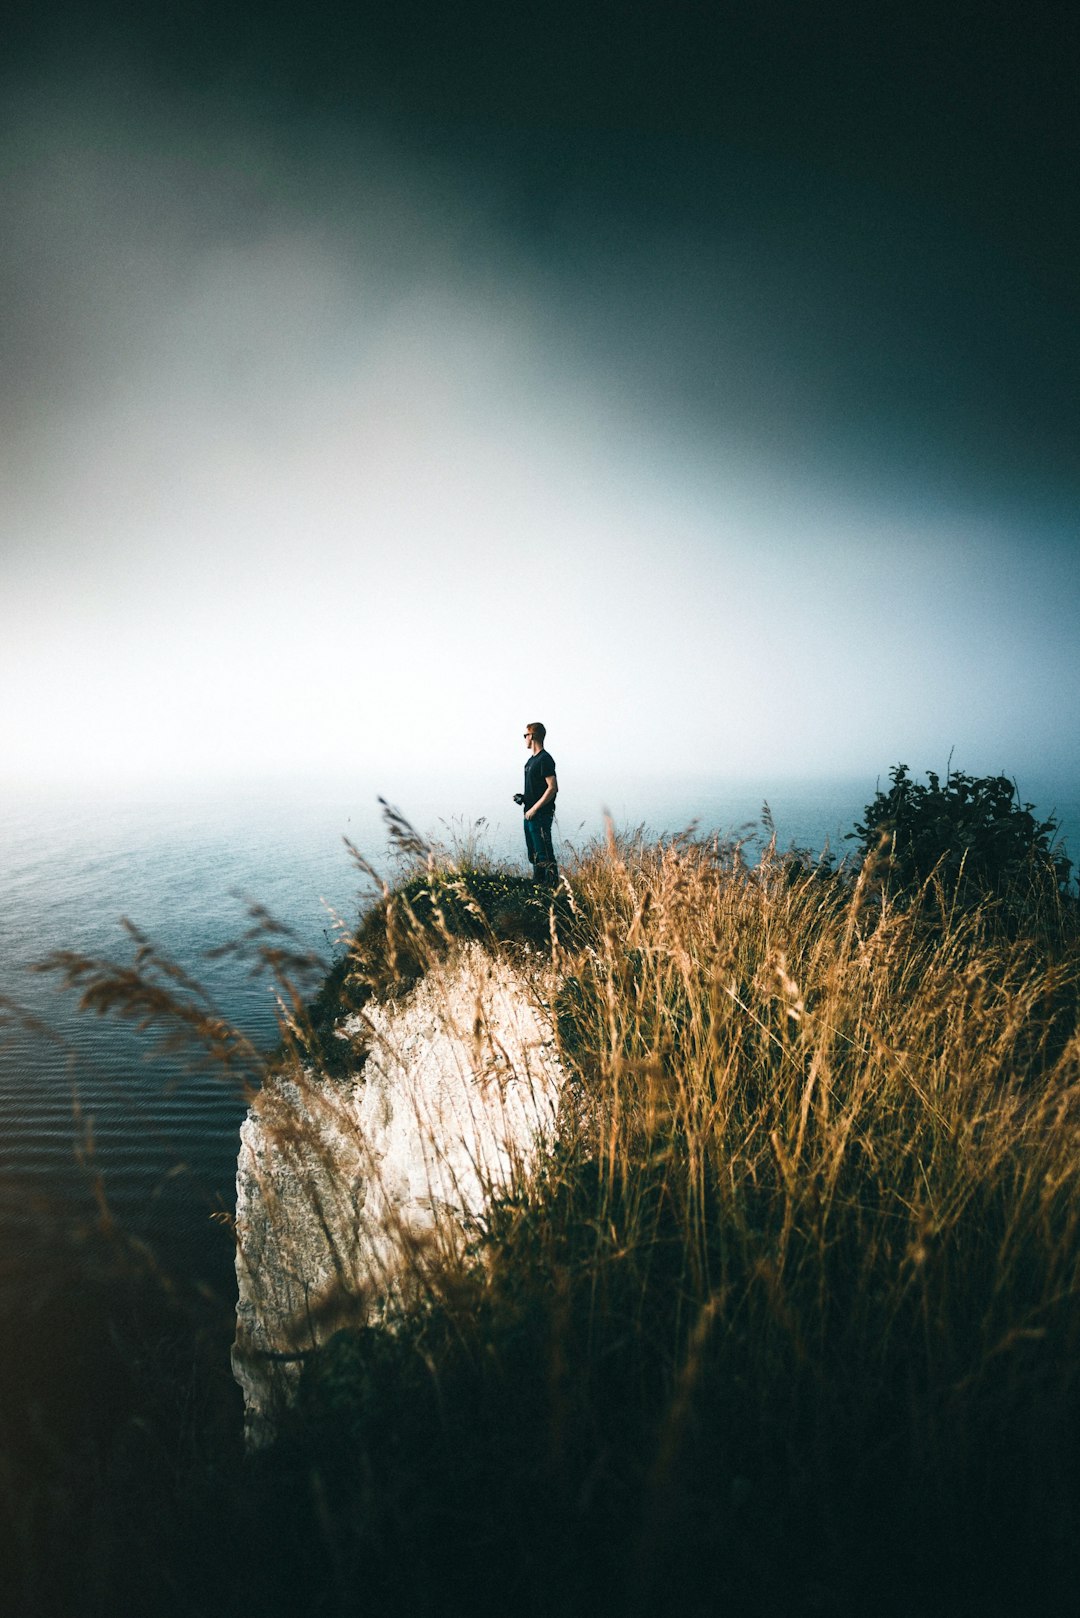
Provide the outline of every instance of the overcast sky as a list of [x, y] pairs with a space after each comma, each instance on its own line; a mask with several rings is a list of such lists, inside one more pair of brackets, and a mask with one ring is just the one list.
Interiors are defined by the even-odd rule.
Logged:
[[346, 767], [392, 783], [396, 772], [516, 766], [524, 721], [545, 720], [561, 767], [747, 776], [884, 772], [891, 763], [1029, 772], [1067, 771], [1075, 755], [1080, 595], [1080, 117], [1073, 8], [712, 3], [483, 5], [294, 5], [104, 4], [29, 8], [3, 68], [0, 245], [0, 772], [10, 776], [215, 775]]

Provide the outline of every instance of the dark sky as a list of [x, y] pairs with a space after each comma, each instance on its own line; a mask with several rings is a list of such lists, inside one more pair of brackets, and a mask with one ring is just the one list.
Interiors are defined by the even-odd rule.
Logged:
[[[428, 155], [482, 185], [504, 233], [568, 305], [568, 340], [588, 343], [597, 358], [704, 423], [737, 399], [747, 431], [789, 439], [794, 452], [837, 458], [852, 478], [919, 475], [942, 493], [1067, 505], [1080, 478], [1080, 441], [1075, 422], [1080, 372], [1080, 86], [1077, 7], [980, 3], [815, 5], [804, 0], [649, 4], [428, 4], [224, 5], [198, 0], [24, 8], [6, 70], [9, 83], [122, 60], [149, 85], [219, 98], [302, 144], [347, 128], [379, 131], [421, 161]], [[613, 298], [634, 324], [607, 321]]]
[[[5, 210], [0, 406], [18, 483], [6, 546], [61, 557], [76, 543], [35, 490], [57, 482], [59, 415], [93, 425], [98, 391], [131, 355], [131, 398], [109, 405], [137, 445], [152, 366], [182, 400], [202, 386], [234, 387], [170, 314], [213, 271], [219, 329], [264, 299], [243, 363], [284, 333], [277, 371], [248, 383], [253, 398], [296, 371], [335, 389], [349, 363], [372, 372], [370, 344], [351, 317], [347, 261], [370, 262], [364, 317], [376, 332], [396, 288], [418, 302], [439, 346], [436, 280], [455, 310], [491, 307], [489, 332], [447, 338], [474, 393], [446, 408], [464, 421], [485, 388], [498, 425], [545, 450], [489, 517], [489, 547], [523, 491], [559, 477], [559, 432], [598, 447], [595, 479], [579, 467], [583, 490], [603, 486], [602, 452], [620, 467], [682, 503], [655, 518], [655, 549], [684, 557], [661, 644], [678, 642], [679, 598], [704, 611], [693, 569], [705, 569], [717, 613], [733, 575], [819, 562], [849, 591], [815, 652], [794, 633], [802, 583], [788, 586], [773, 650], [791, 680], [794, 653], [837, 675], [805, 700], [834, 705], [870, 639], [866, 620], [904, 606], [889, 654], [900, 659], [925, 622], [939, 647], [954, 636], [954, 660], [914, 672], [913, 716], [950, 691], [940, 729], [909, 727], [915, 745], [961, 747], [960, 766], [1009, 764], [1027, 737], [1037, 758], [1068, 760], [1077, 687], [1072, 624], [1080, 606], [1080, 94], [1080, 7], [1039, 4], [669, 0], [664, 5], [419, 3], [225, 6], [204, 0], [19, 6], [3, 59]], [[301, 332], [280, 314], [284, 220], [339, 269], [305, 265], [296, 285], [334, 283]], [[853, 753], [870, 762], [877, 722], [870, 707], [852, 713]], [[964, 754], [965, 715], [982, 699], [972, 750], [993, 748], [998, 715], [1004, 756]], [[621, 610], [636, 614], [650, 595], [645, 564]], [[402, 488], [413, 488], [422, 432], [402, 461]], [[601, 584], [580, 591], [582, 623], [594, 623]], [[1016, 701], [991, 657], [994, 644], [1007, 648]], [[722, 517], [731, 532], [712, 543], [697, 530]], [[151, 477], [132, 448], [123, 474]], [[73, 477], [64, 522], [86, 493]], [[575, 417], [574, 389], [588, 390], [588, 411]], [[770, 511], [743, 520], [760, 493]], [[780, 694], [760, 722], [776, 728]]]

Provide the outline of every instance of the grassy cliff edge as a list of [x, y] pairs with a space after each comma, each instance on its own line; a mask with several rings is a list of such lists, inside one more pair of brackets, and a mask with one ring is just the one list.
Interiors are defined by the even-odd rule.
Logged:
[[1071, 1611], [1080, 1562], [1080, 931], [1060, 869], [1011, 860], [1006, 887], [972, 888], [964, 861], [899, 881], [893, 850], [870, 839], [851, 870], [768, 847], [755, 864], [720, 839], [610, 837], [574, 859], [554, 893], [472, 853], [454, 858], [415, 848], [412, 869], [371, 905], [313, 1001], [301, 978], [313, 965], [269, 924], [252, 944], [280, 987], [283, 1044], [268, 1060], [202, 1007], [190, 982], [142, 945], [136, 970], [66, 955], [58, 964], [90, 1009], [135, 1017], [194, 1041], [231, 1082], [364, 1085], [365, 1012], [400, 1004], [468, 950], [494, 956], [542, 1005], [565, 1077], [555, 1138], [491, 1195], [462, 1240], [419, 1247], [408, 1309], [356, 1318], [301, 1361], [294, 1407], [269, 1450], [245, 1457], [227, 1358], [232, 1300], [187, 1299], [137, 1251], [138, 1335], [109, 1323], [123, 1365], [125, 1413], [66, 1447], [49, 1431], [33, 1434], [29, 1454], [48, 1454], [53, 1483], [20, 1487], [17, 1466], [6, 1473], [23, 1615], [140, 1612], [208, 1617], [243, 1602], [265, 1615], [530, 1614], [938, 1615]]
[[614, 838], [584, 856], [554, 899], [476, 861], [427, 869], [369, 916], [336, 986], [344, 999], [409, 982], [463, 933], [532, 963], [555, 1007], [560, 1057], [572, 1078], [558, 1143], [539, 1173], [497, 1198], [477, 1230], [469, 1261], [425, 1277], [426, 1303], [395, 1329], [343, 1332], [306, 1369], [295, 1421], [270, 1470], [318, 1465], [335, 1552], [361, 1577], [374, 1610], [486, 1610], [504, 1596], [518, 1611], [984, 1611], [1066, 1591], [1077, 1568], [1080, 1302], [1080, 951], [1071, 901], [1041, 892], [1026, 930], [993, 895], [961, 907], [940, 880], [893, 897], [868, 858], [857, 877], [771, 850], [752, 868], [732, 846], [686, 837], [656, 843]]

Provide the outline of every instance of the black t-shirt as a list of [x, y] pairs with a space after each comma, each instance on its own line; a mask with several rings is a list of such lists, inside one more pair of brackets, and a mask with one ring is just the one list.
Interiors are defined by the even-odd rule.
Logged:
[[[524, 811], [532, 808], [543, 796], [546, 790], [547, 778], [556, 776], [555, 761], [545, 749], [527, 759], [524, 772]], [[553, 801], [545, 806], [545, 811], [554, 807]]]

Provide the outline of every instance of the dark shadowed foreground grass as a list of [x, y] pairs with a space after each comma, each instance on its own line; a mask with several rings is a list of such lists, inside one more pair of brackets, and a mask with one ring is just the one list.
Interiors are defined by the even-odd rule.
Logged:
[[[584, 854], [553, 904], [494, 867], [434, 864], [374, 907], [310, 1019], [294, 1006], [280, 1060], [298, 1064], [324, 1049], [337, 1007], [406, 986], [465, 935], [518, 955], [556, 1009], [562, 1058], [571, 1076], [559, 1142], [539, 1174], [497, 1201], [463, 1257], [425, 1275], [422, 1306], [397, 1324], [341, 1333], [307, 1364], [295, 1415], [271, 1452], [242, 1459], [219, 1322], [173, 1296], [161, 1354], [93, 1456], [70, 1546], [86, 1573], [64, 1585], [68, 1612], [324, 1614], [936, 1614], [1070, 1611], [1080, 1575], [1080, 952], [1074, 904], [1039, 893], [1027, 931], [992, 900], [958, 911], [932, 879], [915, 895], [892, 901], [867, 866], [857, 880], [770, 852], [751, 870], [732, 847], [683, 838], [657, 845], [615, 839]], [[168, 1357], [179, 1340], [197, 1345], [174, 1390]], [[63, 1582], [49, 1568], [37, 1575], [39, 1609]], [[23, 1534], [23, 1559], [43, 1548]]]

